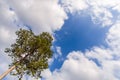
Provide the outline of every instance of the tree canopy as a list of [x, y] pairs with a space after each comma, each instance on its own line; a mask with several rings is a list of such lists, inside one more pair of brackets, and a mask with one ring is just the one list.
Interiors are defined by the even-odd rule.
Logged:
[[6, 48], [5, 51], [12, 59], [12, 64], [11, 62], [10, 66], [16, 65], [15, 70], [13, 70], [11, 74], [13, 75], [17, 75], [19, 79], [20, 80], [21, 80], [24, 74], [26, 74], [30, 76], [38, 78], [41, 77], [41, 71], [43, 71], [43, 70], [48, 68], [48, 59], [52, 57], [53, 51], [51, 50], [52, 42], [53, 38], [52, 37], [49, 33], [45, 32], [42, 33], [38, 35], [36, 35], [31, 31], [33, 30], [29, 30], [21, 29], [17, 31], [16, 32], [17, 38], [15, 43], [12, 44], [10, 48]]

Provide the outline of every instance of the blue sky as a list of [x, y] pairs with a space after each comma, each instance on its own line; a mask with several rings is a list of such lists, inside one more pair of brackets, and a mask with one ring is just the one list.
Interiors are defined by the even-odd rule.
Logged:
[[[66, 55], [67, 56], [69, 52], [74, 51], [79, 51], [79, 50], [83, 52], [85, 52], [85, 50], [90, 49], [94, 46], [102, 46], [107, 47], [107, 45], [105, 41], [105, 37], [107, 32], [109, 28], [110, 27], [99, 27], [102, 25], [98, 24], [94, 24], [92, 21], [90, 16], [86, 15], [80, 15], [76, 13], [76, 15], [69, 15], [69, 19], [65, 21], [65, 23], [62, 28], [61, 30], [55, 32], [55, 36], [56, 40], [54, 43], [54, 46], [58, 46], [61, 47], [62, 54], [62, 59], [63, 58], [66, 59]], [[59, 61], [60, 56], [57, 60], [56, 58], [50, 67], [51, 71], [55, 70], [56, 68], [59, 69], [64, 61], [65, 60]], [[57, 53], [55, 52], [55, 54], [59, 54]]]
[[[40, 80], [120, 80], [120, 44], [120, 8], [119, 3], [120, 5], [120, 0], [65, 0], [13, 0], [1, 0], [0, 3], [0, 20], [1, 18], [0, 25], [0, 53], [1, 51], [0, 60], [0, 75], [8, 69], [8, 65], [12, 62], [9, 56], [8, 55], [4, 53], [4, 49], [14, 42], [16, 38], [15, 31], [20, 29], [18, 28], [21, 28], [26, 29], [31, 28], [35, 34], [38, 34], [44, 32], [49, 32], [54, 38], [52, 49], [54, 53], [53, 57], [48, 61], [49, 65], [49, 68], [43, 71], [41, 74], [43, 77], [43, 79], [37, 79]], [[10, 75], [9, 75], [4, 78], [4, 80], [17, 80], [17, 78]], [[36, 80], [32, 77], [28, 76], [24, 75], [23, 80]]]

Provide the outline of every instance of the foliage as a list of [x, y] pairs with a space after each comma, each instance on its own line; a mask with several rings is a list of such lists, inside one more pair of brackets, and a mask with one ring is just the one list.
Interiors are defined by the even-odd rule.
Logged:
[[53, 53], [51, 49], [52, 43], [53, 38], [52, 37], [49, 33], [45, 32], [44, 32], [39, 35], [35, 35], [32, 31], [33, 30], [27, 30], [21, 29], [18, 31], [16, 31], [17, 38], [15, 43], [11, 45], [11, 47], [10, 48], [6, 48], [5, 51], [12, 59], [13, 62], [12, 62], [10, 66], [11, 66], [15, 65], [16, 66], [14, 71], [12, 71], [11, 75], [17, 75], [19, 79], [20, 80], [23, 76], [25, 74], [38, 78], [41, 77], [41, 71], [42, 71], [47, 68], [48, 68], [48, 59], [51, 58]]

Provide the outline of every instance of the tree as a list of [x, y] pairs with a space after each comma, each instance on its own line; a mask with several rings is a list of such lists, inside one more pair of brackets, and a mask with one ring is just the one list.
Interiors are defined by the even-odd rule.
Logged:
[[17, 75], [19, 79], [20, 80], [21, 80], [24, 74], [26, 74], [30, 76], [38, 78], [41, 77], [41, 71], [43, 71], [43, 70], [48, 68], [48, 59], [51, 58], [53, 53], [51, 49], [52, 43], [53, 38], [52, 37], [49, 33], [45, 32], [44, 32], [39, 35], [35, 35], [32, 31], [32, 30], [19, 29], [21, 30], [17, 31], [16, 32], [17, 38], [15, 43], [11, 45], [11, 47], [10, 48], [6, 48], [5, 51], [12, 59], [12, 63], [9, 65], [12, 69], [8, 71], [14, 70], [10, 73], [13, 75]]

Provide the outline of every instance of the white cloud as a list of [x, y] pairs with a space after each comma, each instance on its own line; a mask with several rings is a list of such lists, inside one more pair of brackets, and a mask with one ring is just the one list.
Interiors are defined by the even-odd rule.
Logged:
[[[21, 27], [24, 28], [26, 28], [26, 25], [31, 26], [32, 30], [36, 33], [39, 33], [43, 31], [47, 31], [51, 33], [56, 30], [59, 30], [62, 26], [64, 24], [64, 20], [67, 19], [67, 15], [64, 11], [62, 7], [58, 4], [58, 0], [39, 0], [22, 0], [18, 1], [14, 0], [8, 1], [10, 0], [0, 0], [0, 20], [1, 18], [0, 25], [0, 53], [1, 51], [0, 60], [0, 74], [4, 72], [8, 69], [8, 66], [11, 61], [11, 59], [4, 53], [4, 49], [10, 46], [10, 44], [14, 42], [16, 37], [15, 32], [17, 30]], [[5, 77], [10, 80], [16, 80], [16, 78], [9, 75]], [[29, 80], [33, 79], [31, 78], [29, 78]]]
[[[1, 46], [0, 44], [1, 48], [6, 47], [10, 45], [10, 43], [14, 42], [15, 38], [16, 38], [15, 31], [16, 30], [18, 30], [13, 27], [13, 30], [11, 30], [6, 27], [0, 26], [0, 42]], [[11, 28], [12, 28], [12, 27], [11, 26]]]
[[[106, 36], [106, 40], [109, 47], [108, 48], [100, 47], [94, 47], [90, 50], [86, 50], [85, 53], [83, 53], [79, 51], [74, 51], [68, 54], [67, 58], [62, 66], [59, 70], [56, 70], [52, 72], [48, 71], [45, 71], [47, 75], [47, 73], [51, 74], [46, 76], [43, 72], [42, 76], [46, 78], [46, 80], [57, 80], [55, 79], [64, 80], [74, 80], [72, 79], [79, 80], [120, 80], [120, 75], [119, 77], [120, 71], [120, 44], [119, 46], [120, 40], [120, 25], [118, 20], [117, 22], [112, 25], [109, 30], [107, 35]], [[100, 64], [99, 66], [97, 65]], [[94, 59], [96, 60], [93, 60]]]
[[106, 41], [107, 41], [107, 42], [111, 48], [114, 53], [112, 54], [115, 56], [119, 58], [120, 58], [120, 47], [119, 42], [120, 44], [120, 21], [117, 21], [109, 30]]
[[107, 26], [112, 24], [113, 23], [112, 20], [113, 16], [111, 12], [105, 8], [96, 7], [96, 6], [90, 9], [92, 10], [90, 14], [93, 22], [96, 24], [102, 24], [102, 26]]
[[[63, 61], [64, 60], [62, 56], [62, 51], [61, 51], [61, 47], [58, 46], [52, 46], [52, 50], [56, 52], [53, 54], [53, 57], [51, 59], [48, 60], [49, 66], [51, 66], [55, 59], [58, 59], [59, 61]], [[59, 59], [58, 58], [59, 58]]]
[[57, 52], [60, 56], [62, 55], [61, 48], [62, 47], [57, 46], [56, 48]]
[[57, 58], [62, 56], [61, 47], [57, 46], [55, 47], [54, 47], [56, 51], [55, 55], [54, 53], [54, 58], [57, 59]]
[[51, 32], [51, 33], [56, 30], [59, 30], [62, 26], [64, 24], [64, 20], [68, 19], [67, 18], [67, 14], [64, 11], [62, 7], [58, 4], [58, 0], [19, 0], [21, 1], [12, 0], [10, 1], [8, 0], [8, 4], [10, 4], [10, 5], [13, 9], [20, 21], [22, 21], [22, 23], [26, 25], [31, 26], [32, 30], [37, 33], [44, 31]]
[[[115, 24], [113, 23], [119, 19], [116, 19], [115, 16], [117, 16], [118, 18], [119, 14], [119, 10], [118, 7], [120, 3], [120, 1], [119, 0], [115, 0], [111, 1], [107, 0], [101, 1], [103, 0], [89, 0], [88, 2], [90, 3], [91, 7], [95, 8], [98, 7], [97, 9], [92, 9], [92, 11], [91, 12], [95, 15], [99, 15], [98, 19], [100, 23], [101, 21], [103, 26], [108, 26], [112, 24]], [[94, 13], [94, 10], [100, 10], [100, 12], [96, 13]], [[101, 15], [102, 13], [102, 17]]]
[[[111, 1], [107, 0], [75, 0], [77, 1], [71, 0], [63, 0], [61, 1], [62, 5], [67, 12], [72, 14], [81, 13], [79, 14], [80, 16], [82, 12], [84, 15], [90, 15], [91, 17], [91, 18], [95, 24], [101, 24], [103, 27], [112, 25], [116, 21], [115, 17], [112, 16], [117, 16], [118, 18], [120, 11], [119, 9], [120, 5], [119, 7], [120, 2], [119, 0], [115, 0]], [[117, 13], [119, 14], [114, 14], [114, 12]], [[114, 19], [115, 21], [112, 20]]]
[[[59, 70], [57, 70], [52, 73], [49, 71], [48, 70], [43, 72], [43, 77], [46, 77], [46, 80], [57, 80], [55, 79], [64, 80], [74, 80], [72, 79], [79, 80], [104, 80], [102, 76], [102, 70], [98, 67], [97, 66], [93, 61], [89, 61], [83, 54], [80, 53], [82, 52], [72, 52], [66, 57], [69, 59], [65, 60], [65, 61], [61, 69]], [[51, 75], [46, 75], [48, 73]]]
[[[31, 27], [35, 33], [41, 32], [43, 31], [47, 31], [52, 33], [53, 31], [61, 29], [62, 26], [67, 18], [67, 14], [65, 12], [74, 14], [77, 12], [82, 12], [86, 14], [91, 16], [92, 21], [96, 24], [97, 23], [102, 25], [103, 26], [108, 26], [112, 25], [110, 28], [108, 33], [106, 37], [106, 40], [109, 46], [109, 48], [105, 48], [95, 47], [90, 50], [89, 50], [84, 53], [80, 52], [81, 51], [76, 52], [72, 52], [66, 57], [68, 58], [64, 63], [60, 69], [61, 70], [55, 70], [54, 72], [50, 72], [49, 70], [44, 71], [42, 74], [46, 79], [47, 80], [81, 80], [119, 80], [120, 78], [119, 73], [120, 75], [120, 45], [119, 47], [120, 39], [120, 23], [119, 19], [120, 8], [119, 3], [120, 5], [120, 0], [111, 0], [113, 1], [107, 0], [75, 0], [77, 1], [71, 0], [61, 0], [62, 6], [58, 4], [58, 0], [20, 0], [18, 1], [14, 0], [8, 1], [10, 0], [3, 1], [5, 0], [1, 0], [0, 3], [0, 19], [2, 19], [0, 22], [0, 53], [1, 51], [0, 60], [0, 65], [1, 63], [0, 69], [0, 73], [1, 73], [7, 70], [8, 66], [6, 65], [11, 62], [9, 57], [5, 54], [3, 54], [4, 48], [9, 46], [9, 44], [13, 43], [16, 37], [14, 33], [18, 29], [18, 25], [20, 25], [25, 28], [25, 25], [31, 26]], [[101, 67], [96, 64], [92, 59], [96, 58], [101, 66]], [[7, 79], [12, 80], [16, 79], [12, 77], [10, 77], [12, 76], [7, 76]], [[59, 47], [57, 52], [61, 55], [61, 51]], [[8, 9], [10, 8], [14, 9], [12, 10]], [[116, 14], [112, 13], [115, 11]], [[28, 79], [31, 80], [31, 78]]]
[[101, 0], [88, 0], [88, 2], [92, 2], [90, 4], [97, 6], [109, 8], [112, 8], [118, 6], [120, 2], [119, 0], [112, 0], [114, 1], [104, 0], [105, 1]]
[[82, 10], [84, 10], [88, 8], [88, 5], [87, 5], [85, 0], [75, 0], [77, 1], [71, 0], [61, 0], [62, 5], [67, 12], [74, 13], [77, 11], [78, 12]]
[[17, 18], [14, 12], [10, 10], [9, 11], [9, 6], [7, 5], [5, 1], [1, 0], [0, 3], [0, 12], [1, 10], [0, 15], [0, 20], [1, 18], [0, 25], [0, 45], [1, 43], [0, 47], [2, 48], [6, 46], [8, 46], [8, 44], [14, 41], [16, 36], [15, 37], [15, 32], [18, 28], [17, 27], [15, 23], [14, 25], [14, 20], [17, 19]]
[[15, 17], [14, 12], [13, 12], [9, 10], [9, 6], [5, 3], [6, 2], [1, 0], [0, 3], [0, 12], [1, 10], [0, 15], [0, 20], [1, 18], [0, 25], [0, 74], [7, 70], [8, 69], [8, 65], [11, 61], [9, 57], [8, 58], [7, 54], [4, 54], [4, 48], [8, 47], [10, 44], [10, 43], [14, 42], [14, 41], [16, 37], [14, 33], [17, 29], [15, 25], [13, 24], [14, 20]]
[[[114, 60], [112, 56], [112, 55], [109, 54], [107, 50], [102, 48], [97, 48], [97, 47], [90, 51], [85, 52], [87, 53], [78, 52], [80, 51], [68, 53], [70, 54], [68, 55], [66, 60], [65, 60], [63, 65], [62, 66], [59, 70], [54, 70], [56, 71], [51, 72], [48, 70], [44, 71], [42, 74], [43, 77], [47, 79], [44, 80], [57, 80], [55, 79], [64, 80], [74, 80], [72, 79], [79, 80], [119, 80], [120, 76], [119, 77], [120, 69], [120, 64], [120, 60]], [[93, 59], [95, 58], [100, 62], [98, 63], [102, 65], [100, 66], [99, 66], [91, 59]]]
[[1, 26], [0, 32], [0, 36], [2, 41], [0, 41], [1, 42], [5, 41], [3, 40], [7, 41], [8, 41], [8, 40], [10, 37], [10, 32], [4, 29], [6, 28], [2, 27]]
[[[48, 73], [51, 75], [47, 76], [43, 73], [42, 75], [47, 79], [45, 80], [57, 80], [55, 79], [64, 80], [101, 80], [120, 80], [120, 75], [119, 77], [120, 71], [120, 34], [120, 23], [119, 18], [115, 18], [120, 16], [119, 14], [114, 14], [113, 11], [118, 11], [114, 13], [119, 13], [119, 5], [120, 1], [118, 0], [111, 1], [107, 0], [102, 1], [100, 0], [83, 0], [85, 1], [86, 4], [83, 5], [87, 5], [90, 7], [84, 8], [83, 9], [84, 10], [89, 11], [91, 11], [87, 14], [90, 15], [94, 23], [99, 23], [103, 26], [110, 26], [110, 27], [106, 36], [106, 41], [108, 45], [108, 48], [103, 47], [105, 46], [99, 47], [94, 47], [90, 49], [92, 50], [87, 50], [83, 53], [79, 51], [74, 51], [68, 54], [67, 58], [64, 62], [62, 66], [59, 70], [54, 70], [56, 71], [51, 72], [48, 70], [47, 69], [46, 74]], [[74, 3], [69, 3], [70, 0], [68, 1], [63, 1], [64, 3], [63, 7], [67, 8], [70, 13], [75, 14], [75, 12], [79, 11], [82, 12], [82, 9], [80, 9], [76, 8], [75, 10], [73, 4]], [[77, 7], [81, 7], [81, 5], [80, 5]], [[82, 0], [78, 0], [80, 1]], [[79, 2], [78, 4], [80, 4]], [[72, 12], [71, 10], [72, 8]], [[66, 4], [68, 5], [65, 5]]]

